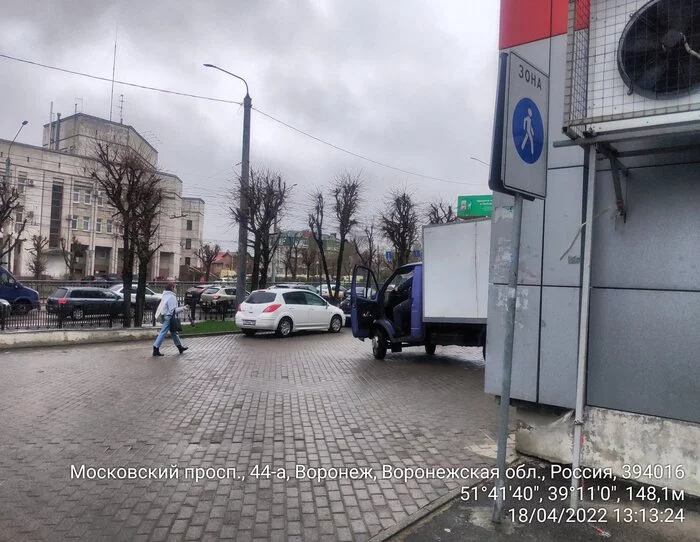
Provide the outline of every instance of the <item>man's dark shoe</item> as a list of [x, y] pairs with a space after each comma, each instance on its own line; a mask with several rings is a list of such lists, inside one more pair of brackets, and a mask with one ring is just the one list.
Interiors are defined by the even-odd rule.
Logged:
[[188, 350], [188, 347], [186, 347], [178, 345], [177, 347], [179, 351], [180, 355], [181, 354], [187, 350]]
[[153, 347], [153, 355], [154, 357], [159, 356], [164, 356], [164, 354], [163, 354], [159, 351], [159, 347]]

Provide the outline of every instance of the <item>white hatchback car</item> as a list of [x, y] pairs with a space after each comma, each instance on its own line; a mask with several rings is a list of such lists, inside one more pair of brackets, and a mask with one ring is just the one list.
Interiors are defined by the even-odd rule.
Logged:
[[235, 316], [236, 325], [248, 336], [252, 336], [258, 331], [275, 331], [279, 337], [288, 337], [293, 331], [308, 330], [326, 330], [336, 333], [340, 331], [344, 326], [345, 315], [341, 309], [328, 303], [316, 294], [306, 290], [296, 289], [270, 289], [254, 291], [240, 306]]

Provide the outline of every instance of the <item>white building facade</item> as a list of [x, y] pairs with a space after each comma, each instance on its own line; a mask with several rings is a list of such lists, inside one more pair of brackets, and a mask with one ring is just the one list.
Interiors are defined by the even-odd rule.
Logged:
[[[157, 166], [158, 152], [131, 127], [80, 113], [45, 126], [42, 147], [14, 142], [11, 148], [9, 182], [19, 193], [21, 205], [4, 231], [22, 239], [6, 260], [12, 273], [19, 277], [29, 277], [33, 235], [48, 238], [46, 276], [53, 278], [66, 278], [69, 271], [64, 257], [65, 247], [69, 249], [73, 238], [87, 247], [74, 265], [74, 277], [121, 272], [122, 238], [123, 229], [118, 215], [100, 190], [99, 183], [89, 176], [95, 162], [93, 157], [96, 142], [118, 143], [133, 148], [152, 165]], [[182, 181], [175, 175], [162, 173], [164, 198], [159, 213], [159, 227], [154, 245], [161, 245], [154, 256], [149, 269], [148, 279], [178, 276], [182, 253], [181, 240], [183, 214]], [[6, 160], [10, 141], [0, 139], [0, 159]], [[202, 231], [200, 226], [195, 232], [200, 244]]]

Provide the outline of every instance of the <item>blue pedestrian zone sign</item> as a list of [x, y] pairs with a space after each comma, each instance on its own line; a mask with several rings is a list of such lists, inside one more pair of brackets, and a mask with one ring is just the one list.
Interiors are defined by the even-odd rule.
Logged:
[[514, 109], [512, 121], [512, 135], [516, 151], [522, 160], [529, 164], [533, 164], [540, 158], [544, 145], [544, 127], [541, 114], [536, 104], [529, 98], [522, 98], [516, 105]]

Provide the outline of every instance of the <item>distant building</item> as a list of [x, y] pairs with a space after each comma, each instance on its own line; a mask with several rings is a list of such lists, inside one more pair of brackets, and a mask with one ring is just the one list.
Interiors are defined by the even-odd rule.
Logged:
[[199, 198], [192, 198], [182, 197], [182, 204], [181, 252], [181, 258], [180, 265], [185, 266], [199, 268], [201, 264], [197, 254], [202, 245], [205, 202]]
[[[121, 273], [122, 229], [118, 216], [95, 180], [88, 176], [94, 162], [94, 148], [97, 141], [122, 144], [134, 149], [153, 165], [157, 166], [158, 152], [132, 127], [79, 113], [44, 126], [42, 147], [15, 142], [12, 146], [9, 182], [20, 194], [22, 205], [5, 229], [5, 234], [17, 235], [26, 219], [20, 242], [7, 260], [13, 273], [18, 276], [30, 276], [31, 240], [34, 235], [47, 237], [48, 241], [47, 276], [64, 278], [68, 271], [61, 246], [70, 245], [73, 236], [87, 249], [76, 261], [75, 276]], [[154, 243], [162, 245], [153, 258], [149, 271], [149, 279], [178, 275], [181, 258], [191, 258], [191, 252], [181, 247], [182, 231], [187, 225], [185, 214], [196, 215], [189, 244], [194, 247], [201, 245], [204, 205], [182, 199], [182, 182], [176, 175], [161, 173], [164, 183], [164, 198], [159, 214], [160, 226]], [[4, 163], [11, 142], [0, 138], [0, 157]]]

